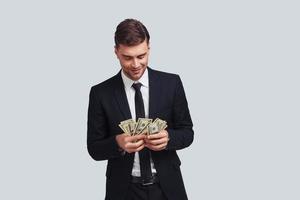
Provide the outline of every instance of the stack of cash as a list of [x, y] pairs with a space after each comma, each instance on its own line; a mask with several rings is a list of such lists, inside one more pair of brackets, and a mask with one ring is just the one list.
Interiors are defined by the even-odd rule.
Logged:
[[137, 123], [135, 120], [131, 119], [130, 119], [120, 122], [119, 127], [123, 130], [125, 134], [128, 134], [132, 136], [135, 135], [143, 134], [148, 135], [157, 133], [167, 128], [167, 122], [158, 118], [156, 118], [152, 123], [152, 119], [144, 118], [138, 118], [138, 119]]

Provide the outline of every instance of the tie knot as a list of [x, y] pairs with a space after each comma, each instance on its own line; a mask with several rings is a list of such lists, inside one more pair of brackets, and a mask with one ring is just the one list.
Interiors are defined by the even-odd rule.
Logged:
[[140, 91], [140, 89], [142, 85], [141, 83], [135, 83], [131, 86], [136, 90], [134, 91]]

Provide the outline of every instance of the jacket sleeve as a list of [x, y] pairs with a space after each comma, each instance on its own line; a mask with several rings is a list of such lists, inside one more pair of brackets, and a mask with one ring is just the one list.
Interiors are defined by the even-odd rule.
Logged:
[[166, 149], [169, 150], [177, 150], [182, 149], [189, 146], [193, 141], [194, 136], [193, 125], [190, 114], [184, 90], [183, 85], [179, 76], [177, 76], [176, 85], [176, 89], [174, 94], [174, 98], [172, 108], [172, 127], [167, 129], [167, 130], [169, 134], [169, 141]]
[[99, 98], [99, 94], [97, 94], [94, 87], [92, 87], [90, 92], [89, 99], [88, 113], [87, 130], [87, 145], [88, 151], [91, 157], [95, 160], [107, 160], [107, 159], [121, 156], [121, 151], [120, 153], [119, 147], [116, 141], [115, 136], [110, 136], [106, 115], [100, 100]]

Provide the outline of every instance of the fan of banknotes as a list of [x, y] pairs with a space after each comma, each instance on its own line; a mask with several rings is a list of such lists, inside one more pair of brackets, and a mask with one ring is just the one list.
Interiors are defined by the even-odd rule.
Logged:
[[131, 119], [130, 119], [120, 122], [119, 127], [123, 130], [125, 134], [128, 134], [132, 136], [135, 135], [143, 134], [148, 135], [157, 133], [167, 128], [167, 122], [158, 118], [156, 118], [152, 123], [152, 119], [146, 118], [138, 118], [138, 119], [137, 123], [135, 120]]

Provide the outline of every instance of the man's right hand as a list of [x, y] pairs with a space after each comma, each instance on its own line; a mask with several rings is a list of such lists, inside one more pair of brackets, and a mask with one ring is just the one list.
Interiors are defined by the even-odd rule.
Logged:
[[129, 153], [137, 152], [143, 149], [144, 147], [144, 140], [146, 136], [144, 135], [139, 135], [131, 136], [127, 134], [120, 134], [116, 136], [116, 140], [120, 148]]

